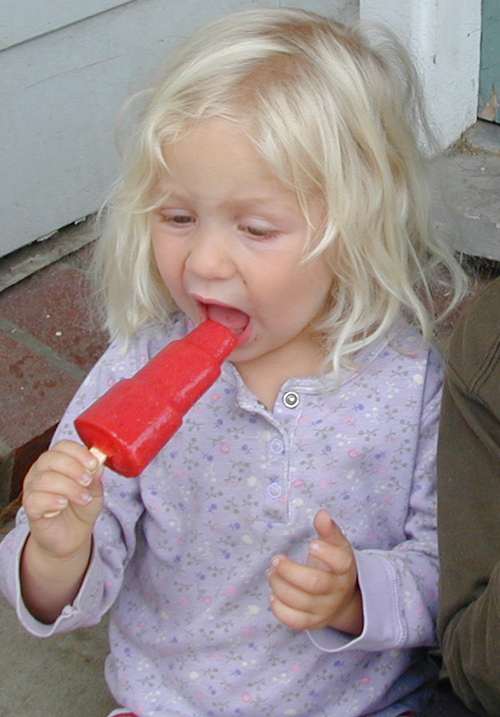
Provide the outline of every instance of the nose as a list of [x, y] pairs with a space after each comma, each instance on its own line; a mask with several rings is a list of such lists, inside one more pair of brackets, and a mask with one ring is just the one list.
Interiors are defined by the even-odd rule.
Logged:
[[205, 228], [199, 227], [190, 238], [190, 244], [186, 264], [186, 270], [197, 277], [207, 280], [227, 279], [232, 277], [235, 272], [235, 267], [231, 239], [218, 228]]

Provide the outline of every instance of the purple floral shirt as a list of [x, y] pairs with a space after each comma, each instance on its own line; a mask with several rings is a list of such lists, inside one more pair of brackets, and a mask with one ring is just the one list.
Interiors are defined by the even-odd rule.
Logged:
[[[22, 605], [18, 565], [27, 530], [24, 512], [0, 547], [0, 587], [17, 609], [20, 620], [33, 635], [44, 636], [94, 624], [111, 608], [110, 651], [106, 666], [107, 683], [116, 700], [141, 717], [349, 717], [371, 715], [390, 717], [421, 706], [434, 673], [423, 646], [434, 645], [437, 593], [437, 554], [435, 488], [435, 456], [443, 362], [433, 349], [418, 351], [419, 335], [402, 326], [391, 342], [380, 342], [360, 353], [358, 370], [344, 373], [340, 388], [332, 376], [288, 380], [270, 413], [247, 389], [233, 365], [226, 363], [221, 377], [185, 417], [183, 426], [138, 479], [126, 479], [108, 470], [105, 475], [106, 505], [95, 527], [95, 551], [80, 593], [52, 626], [38, 623]], [[293, 631], [277, 621], [269, 607], [269, 587], [264, 575], [275, 553], [288, 553], [294, 560], [306, 561], [308, 543], [314, 538], [313, 517], [320, 508], [327, 508], [355, 549], [365, 613], [364, 632], [357, 638], [328, 629], [311, 632]], [[167, 343], [186, 334], [185, 320], [179, 316], [170, 329], [149, 327], [138, 334], [125, 353], [114, 343], [87, 377], [60, 424], [55, 440], [75, 438], [73, 419], [117, 380], [131, 376]]]

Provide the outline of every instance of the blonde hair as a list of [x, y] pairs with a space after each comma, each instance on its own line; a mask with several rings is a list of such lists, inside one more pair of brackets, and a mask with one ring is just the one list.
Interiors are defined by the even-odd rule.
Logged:
[[162, 148], [204, 119], [221, 116], [237, 123], [283, 184], [295, 192], [307, 218], [310, 198], [323, 202], [326, 220], [310, 239], [305, 260], [325, 252], [334, 276], [331, 298], [316, 327], [336, 371], [358, 350], [392, 328], [403, 315], [420, 326], [424, 341], [430, 337], [435, 316], [432, 298], [437, 286], [441, 297], [446, 283], [451, 305], [465, 290], [465, 278], [446, 240], [436, 235], [431, 222], [426, 157], [414, 136], [430, 138], [421, 107], [418, 81], [405, 51], [395, 39], [380, 29], [370, 35], [357, 26], [348, 28], [328, 18], [302, 10], [279, 8], [243, 11], [214, 22], [199, 32], [175, 53], [146, 106], [125, 165], [124, 177], [106, 211], [105, 230], [95, 258], [107, 304], [107, 324], [111, 335], [130, 337], [137, 328], [151, 320], [165, 322], [175, 307], [155, 267], [150, 240], [150, 221], [159, 182], [166, 171]]

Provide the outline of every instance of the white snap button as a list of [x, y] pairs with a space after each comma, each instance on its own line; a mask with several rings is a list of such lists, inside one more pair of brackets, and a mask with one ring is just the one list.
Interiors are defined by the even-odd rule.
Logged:
[[295, 408], [299, 405], [300, 399], [298, 394], [294, 391], [290, 391], [285, 393], [283, 397], [283, 401], [284, 405], [288, 408]]

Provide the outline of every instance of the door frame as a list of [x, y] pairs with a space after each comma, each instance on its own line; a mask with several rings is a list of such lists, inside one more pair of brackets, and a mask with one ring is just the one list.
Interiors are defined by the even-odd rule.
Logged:
[[462, 133], [476, 122], [479, 85], [481, 27], [481, 0], [360, 0], [360, 20], [365, 21], [377, 21], [390, 27], [409, 49], [420, 73], [428, 117], [442, 148], [447, 147], [459, 139]]

